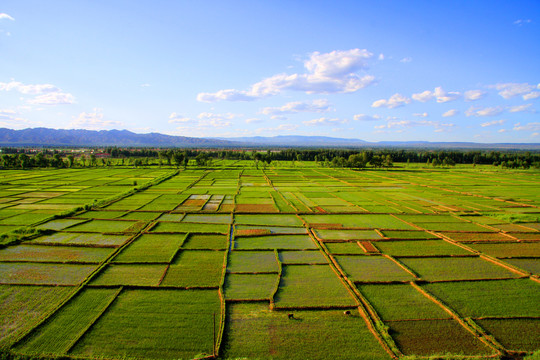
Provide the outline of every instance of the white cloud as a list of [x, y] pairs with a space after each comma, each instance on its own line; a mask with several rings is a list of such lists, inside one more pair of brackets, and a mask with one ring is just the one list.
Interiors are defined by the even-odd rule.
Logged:
[[176, 113], [177, 112], [173, 112], [169, 117], [168, 123], [184, 123], [192, 121], [192, 119]]
[[319, 125], [328, 125], [343, 124], [349, 122], [345, 119], [341, 120], [343, 119], [333, 118], [331, 119], [329, 118], [322, 117], [320, 118], [307, 121], [303, 121], [303, 124], [310, 126]]
[[469, 90], [464, 93], [464, 97], [466, 101], [474, 101], [483, 98], [486, 94], [487, 93], [481, 90]]
[[273, 114], [288, 114], [302, 112], [326, 112], [330, 110], [330, 105], [327, 99], [319, 99], [318, 100], [308, 101], [302, 101], [290, 102], [286, 104], [281, 107], [267, 107], [262, 109], [261, 113], [268, 115]]
[[366, 60], [374, 55], [365, 49], [353, 49], [345, 51], [333, 51], [329, 53], [322, 53], [317, 52], [311, 53], [309, 58], [303, 64], [308, 73], [298, 74], [277, 74], [252, 85], [248, 91], [230, 89], [220, 90], [214, 93], [198, 93], [197, 101], [212, 102], [223, 100], [234, 101], [250, 101], [278, 94], [285, 90], [303, 91], [307, 93], [349, 93], [357, 91], [375, 82], [374, 76], [368, 75], [360, 76], [355, 72], [367, 68]]
[[425, 92], [413, 94], [412, 97], [414, 100], [422, 102], [426, 102], [432, 99], [433, 99], [434, 95], [432, 91], [426, 90]]
[[80, 114], [77, 118], [73, 120], [69, 126], [71, 128], [75, 128], [80, 129], [80, 128], [92, 130], [99, 130], [108, 129], [116, 127], [123, 126], [124, 124], [118, 121], [105, 120], [102, 111], [102, 109], [94, 108], [92, 112], [88, 113], [84, 112]]
[[437, 130], [434, 131], [440, 132], [444, 130], [456, 126], [452, 123], [442, 123], [438, 121], [432, 121], [422, 120], [418, 121], [404, 120], [390, 120], [384, 125], [375, 126], [374, 129], [380, 129], [409, 128], [421, 126], [433, 127]]
[[263, 120], [258, 118], [249, 118], [244, 121], [248, 124], [252, 124], [259, 123], [263, 122]]
[[412, 58], [410, 57], [404, 57], [406, 58], [402, 58], [400, 61], [400, 62], [405, 63], [407, 63], [412, 62]]
[[5, 13], [0, 13], [0, 20], [4, 20], [5, 19], [13, 21], [16, 20], [13, 17]]
[[272, 115], [271, 118], [273, 120], [278, 120], [283, 121], [289, 119], [285, 116], [279, 115]]
[[461, 96], [462, 95], [458, 92], [447, 92], [442, 89], [442, 87], [437, 87], [434, 92], [434, 96], [436, 97], [438, 103], [445, 103], [451, 101], [458, 100]]
[[499, 91], [498, 94], [504, 98], [509, 99], [516, 96], [531, 93], [537, 86], [526, 83], [499, 83], [494, 85], [489, 86], [489, 88], [494, 88]]
[[12, 81], [8, 83], [0, 82], [0, 90], [5, 91], [13, 91], [11, 90], [17, 91], [23, 94], [34, 95], [38, 95], [46, 93], [54, 92], [58, 92], [61, 90], [54, 85], [48, 84], [30, 84], [26, 85], [20, 82]]
[[430, 115], [426, 112], [422, 113], [414, 113], [413, 116], [420, 117], [427, 117]]
[[376, 100], [378, 101], [373, 102], [371, 106], [376, 108], [379, 107], [394, 108], [402, 106], [411, 102], [411, 99], [408, 98], [398, 93], [392, 95], [388, 100], [384, 99]]
[[460, 98], [461, 94], [458, 92], [447, 92], [442, 89], [442, 87], [436, 87], [433, 92], [429, 90], [427, 90], [421, 93], [416, 93], [411, 96], [415, 101], [426, 102], [436, 97], [437, 103], [443, 103], [456, 100]]
[[449, 110], [442, 114], [443, 117], [451, 117], [455, 116], [460, 112], [456, 109], [453, 109]]
[[538, 91], [534, 91], [523, 95], [522, 97], [524, 100], [528, 100], [535, 99], [540, 97], [540, 92]]
[[382, 117], [381, 116], [376, 114], [372, 116], [364, 114], [357, 114], [353, 116], [353, 119], [356, 121], [376, 121], [382, 119]]
[[204, 113], [200, 113], [197, 117], [198, 119], [221, 120], [227, 119], [230, 120], [235, 118], [241, 116], [241, 115], [230, 113], [221, 114], [217, 114], [209, 112], [202, 112]]
[[385, 59], [385, 55], [382, 53], [380, 53], [378, 57], [378, 60], [382, 60], [381, 61]]
[[508, 108], [508, 111], [513, 113], [518, 112], [534, 112], [536, 111], [532, 108], [532, 104], [523, 104], [525, 105], [512, 106]]
[[498, 106], [496, 107], [489, 107], [485, 108], [471, 107], [465, 112], [467, 116], [475, 116], [480, 117], [491, 116], [495, 116], [501, 114], [504, 110], [502, 107]]
[[151, 85], [152, 84], [145, 83], [143, 84], [141, 84], [140, 87], [150, 87]]
[[506, 120], [500, 119], [502, 120], [496, 120], [482, 123], [481, 126], [482, 127], [486, 127], [500, 125], [504, 124]]
[[60, 105], [71, 104], [75, 103], [75, 99], [72, 94], [67, 93], [57, 92], [52, 92], [54, 93], [49, 93], [37, 96], [33, 99], [28, 100], [28, 104], [41, 105]]
[[521, 123], [516, 123], [513, 128], [513, 130], [518, 131], [526, 131], [533, 132], [540, 131], [540, 122], [532, 122], [524, 125], [521, 125]]

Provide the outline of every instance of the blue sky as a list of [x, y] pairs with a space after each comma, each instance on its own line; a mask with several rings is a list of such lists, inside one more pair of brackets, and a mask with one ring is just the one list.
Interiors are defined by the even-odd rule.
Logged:
[[138, 133], [157, 132], [175, 135], [203, 137], [268, 136], [299, 134], [363, 139], [370, 141], [408, 140], [498, 142], [540, 142], [540, 1], [211, 1], [3, 0], [0, 4], [0, 127], [19, 129], [33, 127], [104, 129], [127, 129]]

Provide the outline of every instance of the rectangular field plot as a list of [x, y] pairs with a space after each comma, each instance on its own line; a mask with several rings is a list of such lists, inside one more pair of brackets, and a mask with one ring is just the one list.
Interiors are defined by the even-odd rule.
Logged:
[[227, 270], [229, 272], [244, 272], [248, 273], [267, 272], [279, 272], [279, 266], [274, 251], [232, 251], [229, 255]]
[[326, 242], [325, 245], [330, 253], [336, 255], [363, 255], [366, 253], [365, 250], [360, 247], [357, 242]]
[[270, 300], [273, 292], [276, 287], [279, 280], [278, 273], [274, 274], [227, 274], [225, 279], [224, 290], [226, 299], [241, 300], [258, 300], [263, 299]]
[[532, 257], [540, 257], [540, 242], [532, 242], [530, 243], [505, 243], [483, 244], [469, 244], [470, 247], [481, 252], [495, 257], [501, 258]]
[[108, 248], [86, 248], [80, 247], [58, 246], [24, 245], [15, 245], [0, 250], [0, 261], [14, 261], [37, 262], [47, 262], [70, 263], [74, 262], [89, 263], [98, 263], [104, 261], [115, 250]]
[[117, 265], [109, 265], [93, 278], [91, 284], [96, 285], [119, 286], [123, 285], [140, 286], [158, 286], [167, 268], [166, 264], [149, 265], [131, 264], [119, 264]]
[[69, 287], [45, 286], [34, 286], [0, 285], [0, 347], [8, 345], [19, 335], [33, 327], [39, 319], [57, 306], [73, 292], [75, 288]]
[[430, 300], [409, 284], [374, 284], [370, 285], [367, 284], [363, 285], [357, 285], [360, 291], [374, 308], [383, 321], [392, 320], [408, 320], [431, 319], [448, 319], [452, 317], [434, 302]]
[[0, 284], [25, 284], [48, 285], [77, 285], [83, 282], [97, 267], [97, 265], [52, 264], [46, 263], [0, 263]]
[[224, 259], [226, 251], [210, 251], [182, 250], [168, 269], [161, 286], [188, 287], [218, 287], [220, 283], [223, 271]]
[[31, 242], [36, 244], [59, 245], [75, 245], [80, 246], [103, 247], [118, 247], [124, 244], [131, 236], [125, 235], [114, 235], [94, 233], [95, 234], [85, 233], [79, 233], [59, 232], [54, 234], [40, 237], [31, 241]]
[[381, 239], [381, 237], [378, 233], [373, 230], [350, 230], [342, 229], [344, 230], [326, 229], [313, 229], [314, 232], [318, 238], [325, 240], [366, 240], [364, 239], [372, 240]]
[[197, 214], [186, 214], [182, 221], [182, 222], [199, 223], [225, 224], [231, 223], [232, 216], [225, 214], [221, 215], [221, 214], [217, 215]]
[[57, 230], [55, 231], [63, 230], [70, 227], [81, 223], [86, 221], [87, 220], [71, 219], [55, 219], [57, 220], [52, 220], [40, 225], [36, 226], [37, 230], [38, 229]]
[[283, 267], [281, 280], [275, 298], [275, 304], [276, 308], [314, 308], [337, 307], [354, 307], [356, 302], [347, 288], [341, 281], [336, 273], [328, 265], [288, 265]]
[[220, 299], [216, 290], [177, 290], [161, 289], [159, 290], [126, 290], [121, 293], [113, 304], [75, 346], [70, 353], [77, 356], [116, 358], [187, 359], [192, 359], [198, 354], [212, 355], [213, 351], [213, 318], [215, 312], [216, 322], [216, 332], [219, 325], [220, 313]]
[[430, 281], [455, 280], [499, 279], [504, 278], [514, 278], [520, 276], [503, 267], [477, 257], [447, 258], [434, 258], [401, 258], [400, 261], [415, 272], [423, 279]]
[[190, 234], [182, 245], [182, 249], [205, 249], [222, 250], [226, 250], [229, 244], [227, 236], [222, 235], [206, 234]]
[[477, 281], [467, 281], [427, 284], [422, 286], [428, 291], [465, 317], [540, 317], [540, 308], [538, 305], [538, 299], [540, 299], [540, 284], [534, 281], [527, 279], [515, 279], [513, 280]]
[[308, 250], [304, 251], [280, 251], [279, 254], [280, 261], [284, 264], [328, 264], [328, 262], [324, 256], [320, 251], [316, 250]]
[[327, 215], [301, 215], [307, 223], [311, 225], [322, 224], [339, 224], [346, 228], [359, 228], [382, 229], [405, 230], [414, 230], [414, 227], [390, 215], [381, 214], [381, 215], [362, 214], [354, 215], [334, 215], [331, 214]]
[[153, 232], [181, 232], [204, 233], [213, 233], [228, 234], [230, 226], [227, 224], [208, 224], [188, 223], [166, 222], [160, 222], [150, 230]]
[[114, 262], [119, 263], [142, 262], [162, 262], [166, 263], [170, 262], [186, 238], [186, 234], [143, 234], [122, 250], [123, 251], [114, 258]]
[[116, 220], [91, 220], [93, 221], [86, 222], [82, 224], [71, 227], [69, 231], [85, 232], [116, 233], [125, 232], [129, 230], [139, 222], [135, 221], [123, 220], [124, 221]]
[[290, 215], [286, 214], [280, 215], [257, 215], [239, 214], [235, 214], [235, 224], [252, 225], [282, 226], [302, 227], [303, 224], [300, 218], [295, 215]]
[[524, 270], [532, 274], [539, 275], [540, 273], [540, 258], [522, 259], [516, 258], [518, 259], [505, 259], [504, 261], [514, 266]]
[[274, 359], [279, 360], [329, 359], [344, 360], [355, 359], [376, 360], [391, 359], [367, 327], [359, 315], [345, 316], [341, 310], [326, 310], [322, 311], [308, 310], [298, 310], [294, 312], [295, 319], [289, 320], [286, 312], [270, 311], [268, 305], [259, 303], [236, 303], [228, 305], [227, 316], [226, 334], [223, 345], [223, 359]]
[[394, 256], [419, 256], [442, 255], [472, 255], [473, 253], [458, 246], [442, 240], [406, 240], [402, 241], [388, 241], [378, 242], [377, 246], [383, 253]]
[[472, 334], [465, 329], [455, 320], [414, 320], [412, 321], [394, 321], [385, 323], [390, 327], [390, 333], [399, 349], [406, 355], [423, 355], [425, 356], [439, 354], [480, 355], [489, 355], [495, 352], [484, 344]]
[[434, 222], [422, 223], [418, 222], [414, 224], [426, 230], [439, 231], [448, 231], [471, 232], [496, 232], [496, 230], [492, 229], [473, 223], [464, 222], [458, 223], [452, 222], [438, 223]]
[[305, 235], [271, 235], [267, 236], [241, 237], [234, 239], [234, 249], [261, 250], [270, 250], [277, 249], [290, 250], [313, 249], [317, 249], [317, 246], [309, 236]]
[[534, 352], [540, 348], [540, 337], [538, 333], [540, 326], [540, 319], [534, 319], [479, 319], [475, 320], [479, 325], [497, 340], [508, 350]]
[[15, 347], [15, 351], [25, 354], [66, 354], [78, 338], [83, 335], [84, 331], [94, 322], [116, 296], [119, 290], [115, 289], [97, 289], [87, 288], [83, 292], [79, 293], [43, 324], [34, 330], [21, 342]]
[[423, 231], [400, 231], [386, 230], [382, 230], [381, 233], [386, 237], [396, 240], [408, 240], [410, 239], [415, 240], [434, 239], [438, 239], [438, 237], [427, 232]]
[[77, 218], [92, 219], [113, 219], [118, 218], [128, 213], [125, 211], [102, 210], [92, 210], [81, 214], [77, 215]]
[[414, 276], [406, 271], [393, 261], [385, 257], [379, 256], [340, 256], [335, 257], [337, 261], [352, 281], [359, 282], [380, 282], [403, 281], [409, 281], [414, 279]]

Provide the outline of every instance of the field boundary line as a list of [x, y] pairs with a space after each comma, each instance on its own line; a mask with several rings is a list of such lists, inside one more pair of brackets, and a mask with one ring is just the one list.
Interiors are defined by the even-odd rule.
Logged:
[[101, 317], [111, 306], [118, 297], [123, 290], [123, 286], [120, 286], [117, 291], [114, 295], [105, 305], [99, 312], [93, 320], [75, 337], [75, 339], [70, 342], [64, 351], [64, 354], [68, 354], [75, 346], [94, 325]]
[[442, 301], [421, 287], [413, 281], [409, 283], [418, 291], [424, 296], [439, 306], [443, 310], [452, 316], [453, 319], [457, 321], [460, 325], [472, 334], [479, 340], [490, 348], [490, 349], [495, 350], [496, 354], [501, 355], [506, 354], [506, 349], [497, 341], [493, 337], [488, 335], [481, 327], [474, 323], [474, 326], [470, 323], [465, 318], [461, 318], [456, 312]]

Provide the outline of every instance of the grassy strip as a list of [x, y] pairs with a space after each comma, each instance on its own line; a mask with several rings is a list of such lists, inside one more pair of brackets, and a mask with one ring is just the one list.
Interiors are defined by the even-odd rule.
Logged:
[[[222, 274], [219, 285], [218, 294], [221, 302], [220, 306], [221, 310], [220, 323], [216, 343], [214, 343], [213, 352], [214, 358], [219, 356], [222, 341], [225, 330], [226, 320], [226, 304], [224, 292], [224, 286], [229, 254], [230, 252], [231, 246], [228, 246], [224, 258], [223, 263]], [[231, 213], [231, 222], [229, 232], [229, 244], [232, 244], [232, 242], [234, 231], [234, 224], [233, 226], [234, 219]]]
[[274, 249], [274, 252], [278, 266], [278, 275], [275, 287], [272, 291], [270, 295], [270, 309], [274, 311], [275, 305], [275, 300], [274, 302], [275, 295], [276, 295], [279, 288], [280, 281], [281, 281], [283, 265], [279, 257], [279, 253], [278, 253], [277, 249]]

